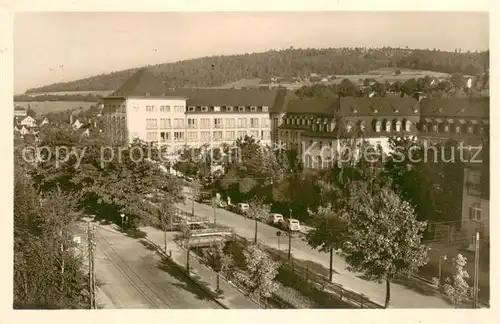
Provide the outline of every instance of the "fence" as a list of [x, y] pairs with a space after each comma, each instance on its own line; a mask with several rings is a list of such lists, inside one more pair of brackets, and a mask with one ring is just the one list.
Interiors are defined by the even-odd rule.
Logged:
[[[348, 302], [361, 308], [366, 308], [377, 309], [384, 307], [370, 300], [365, 296], [345, 289], [339, 285], [332, 282], [325, 276], [314, 271], [295, 262], [293, 258], [289, 261], [283, 257], [280, 253], [273, 250], [264, 245], [263, 245], [268, 253], [275, 259], [282, 262], [282, 267], [288, 268], [288, 269], [301, 278], [316, 285], [321, 290], [326, 291], [335, 295], [340, 298], [340, 300]], [[234, 241], [246, 245], [251, 243], [245, 238], [236, 234], [233, 237]]]

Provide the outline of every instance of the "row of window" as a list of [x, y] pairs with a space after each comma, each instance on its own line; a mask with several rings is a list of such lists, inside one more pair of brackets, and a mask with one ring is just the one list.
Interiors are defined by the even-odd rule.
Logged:
[[270, 139], [270, 132], [268, 131], [221, 131], [215, 131], [187, 132], [187, 134], [184, 132], [153, 132], [146, 132], [146, 141], [161, 141], [159, 142], [175, 141], [179, 142], [184, 140], [191, 141], [207, 141], [207, 142], [211, 140], [216, 141], [233, 141], [238, 138], [242, 138], [248, 135], [257, 139], [268, 140]]
[[421, 128], [423, 132], [429, 132], [427, 131], [446, 133], [453, 132], [459, 134], [473, 134], [480, 135], [484, 134], [484, 126], [480, 124], [465, 124], [467, 123], [462, 124], [440, 123], [435, 123], [429, 122], [431, 123], [422, 123]]
[[[248, 118], [214, 118], [212, 121], [213, 128], [247, 128], [249, 124], [250, 128], [259, 128], [259, 124], [262, 128], [268, 128], [270, 123], [269, 118], [262, 118], [260, 125], [259, 122], [259, 118], [250, 118], [250, 122], [247, 124]], [[194, 118], [187, 118], [187, 128], [192, 129], [211, 129], [211, 118], [201, 118], [201, 120]], [[172, 128], [171, 122], [171, 118], [159, 118], [159, 129], [168, 129]], [[146, 129], [158, 129], [158, 119], [150, 118], [146, 118]], [[178, 118], [172, 120], [174, 123], [173, 128], [180, 129], [185, 127], [184, 119]]]
[[[171, 106], [167, 105], [160, 105], [159, 108], [159, 112], [166, 113], [167, 113], [171, 112]], [[184, 106], [173, 106], [172, 112], [178, 113], [183, 113], [185, 109]], [[147, 105], [146, 108], [146, 112], [158, 112], [158, 107], [154, 105]], [[133, 107], [137, 109], [140, 107], [136, 105], [136, 106]]]
[[223, 107], [217, 106], [189, 106], [188, 108], [188, 112], [193, 112], [197, 111], [208, 112], [243, 112], [247, 111], [254, 112], [262, 111], [263, 112], [268, 112], [268, 107], [266, 106], [261, 106], [259, 110], [259, 106], [221, 106]]

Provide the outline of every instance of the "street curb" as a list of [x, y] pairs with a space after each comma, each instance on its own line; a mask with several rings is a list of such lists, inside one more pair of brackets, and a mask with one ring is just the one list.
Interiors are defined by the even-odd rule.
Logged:
[[167, 259], [171, 263], [175, 266], [182, 271], [187, 279], [191, 281], [203, 290], [209, 296], [220, 306], [224, 309], [231, 309], [215, 297], [215, 293], [209, 289], [207, 288], [195, 279], [188, 274], [185, 268], [177, 263], [158, 246], [157, 244], [146, 238], [143, 238], [146, 240], [150, 243], [156, 247], [157, 251], [158, 252]]

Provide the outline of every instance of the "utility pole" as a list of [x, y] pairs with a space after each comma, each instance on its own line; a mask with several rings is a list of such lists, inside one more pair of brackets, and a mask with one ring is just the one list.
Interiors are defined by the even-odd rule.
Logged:
[[90, 309], [96, 309], [96, 286], [94, 261], [95, 261], [94, 253], [96, 244], [95, 239], [94, 233], [95, 227], [91, 230], [90, 222], [88, 222], [87, 236], [88, 246], [88, 254], [89, 276], [89, 280], [90, 302]]
[[473, 308], [478, 308], [478, 304], [479, 280], [479, 250], [480, 236], [479, 232], [476, 232], [475, 241], [475, 249], [474, 270], [474, 277], [473, 298]]
[[333, 247], [330, 247], [330, 255], [329, 272], [329, 280], [332, 281], [333, 275]]
[[290, 209], [289, 212], [289, 223], [291, 224], [288, 224], [288, 236], [289, 240], [288, 251], [288, 259], [290, 262], [291, 258], [291, 225], [292, 213], [292, 209]]

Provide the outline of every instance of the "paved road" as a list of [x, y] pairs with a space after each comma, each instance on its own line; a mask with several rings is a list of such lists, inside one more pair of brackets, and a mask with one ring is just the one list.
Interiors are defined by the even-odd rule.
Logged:
[[[192, 283], [187, 283], [178, 270], [161, 262], [160, 257], [154, 252], [146, 248], [140, 241], [126, 236], [118, 232], [98, 227], [96, 234], [97, 243], [95, 256], [96, 260], [95, 266], [98, 280], [103, 282], [101, 289], [105, 299], [105, 308], [132, 309], [150, 309], [154, 308], [165, 309], [171, 308], [178, 309], [222, 308], [204, 293], [205, 292]], [[82, 238], [82, 243], [84, 243], [86, 224], [79, 223], [78, 228], [78, 233]]]
[[[385, 300], [385, 284], [380, 284], [362, 279], [360, 274], [353, 273], [346, 270], [346, 263], [342, 257], [334, 255], [334, 274], [333, 281], [341, 285], [345, 288], [365, 295], [372, 300], [383, 305]], [[450, 308], [452, 306], [440, 297], [432, 295], [426, 295], [410, 288], [397, 284], [391, 284], [391, 307], [396, 308]], [[216, 217], [217, 223], [231, 227], [240, 235], [249, 239], [254, 239], [255, 225], [254, 220], [246, 219], [240, 215], [221, 209], [217, 209]], [[329, 267], [329, 254], [323, 253], [313, 249], [298, 237], [292, 238], [292, 253], [295, 258], [312, 261], [322, 265], [328, 269]], [[276, 234], [277, 228], [258, 222], [258, 239], [268, 246], [278, 248], [278, 242]], [[213, 223], [213, 211], [212, 207], [204, 204], [195, 203], [195, 213], [205, 217]], [[281, 250], [288, 250], [288, 237], [282, 235], [280, 245]], [[179, 204], [178, 207], [183, 210], [191, 212], [192, 201], [187, 200], [185, 204]]]

